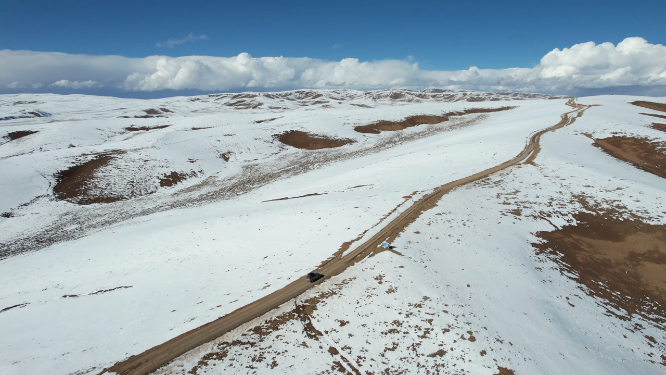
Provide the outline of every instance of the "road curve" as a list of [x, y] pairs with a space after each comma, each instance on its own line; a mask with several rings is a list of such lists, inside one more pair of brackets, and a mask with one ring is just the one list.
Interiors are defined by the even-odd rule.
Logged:
[[[124, 375], [148, 374], [158, 369], [179, 356], [234, 329], [243, 324], [268, 312], [303, 293], [313, 286], [302, 277], [281, 289], [211, 322], [184, 333], [166, 342], [116, 364], [100, 373], [116, 373]], [[317, 270], [328, 278], [337, 275], [360, 260], [377, 252], [380, 244], [387, 238], [395, 238], [424, 211], [434, 206], [439, 199], [454, 188], [475, 181], [520, 162], [538, 152], [538, 146], [541, 135], [573, 123], [589, 106], [578, 105], [572, 97], [566, 104], [575, 109], [563, 114], [559, 123], [533, 134], [522, 151], [514, 158], [501, 164], [461, 179], [442, 185], [429, 194], [424, 196], [386, 225], [378, 232], [347, 255], [334, 258]], [[575, 112], [577, 116], [570, 115]]]

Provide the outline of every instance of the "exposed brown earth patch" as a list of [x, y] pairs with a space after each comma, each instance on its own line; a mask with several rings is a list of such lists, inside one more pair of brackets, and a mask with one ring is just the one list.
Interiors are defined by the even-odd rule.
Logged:
[[[264, 201], [261, 203], [276, 201], [295, 199], [306, 197], [315, 196], [325, 195], [330, 194], [327, 192], [325, 193], [312, 193], [299, 196], [291, 197], [287, 197], [272, 199]], [[354, 189], [362, 187], [369, 186], [370, 185], [357, 185], [359, 186], [354, 186], [347, 189]], [[404, 199], [408, 199], [412, 197], [410, 196], [412, 195], [403, 197]], [[416, 193], [415, 191], [414, 194]]]
[[428, 357], [442, 357], [447, 354], [447, 351], [443, 349], [440, 349], [435, 352], [428, 355]]
[[287, 197], [274, 199], [263, 201], [262, 202], [262, 203], [267, 202], [277, 201], [293, 199], [301, 198], [305, 197], [314, 196], [325, 195], [329, 193], [312, 193], [310, 194], [303, 195], [301, 196], [291, 197]]
[[515, 375], [514, 371], [504, 367], [498, 366], [498, 373], [494, 374], [495, 375]]
[[640, 113], [643, 115], [655, 117], [663, 119], [666, 119], [666, 116], [664, 115], [652, 114], [644, 113]]
[[[564, 274], [587, 287], [588, 294], [599, 297], [607, 301], [612, 307], [626, 311], [630, 315], [636, 314], [661, 324], [666, 322], [666, 245], [666, 226], [646, 224], [637, 219], [623, 220], [607, 213], [598, 215], [587, 213], [573, 214], [577, 224], [565, 226], [552, 232], [537, 232], [536, 235], [544, 241], [533, 245], [540, 254], [548, 254], [560, 265]], [[622, 319], [629, 319], [622, 315], [617, 315]]]
[[8, 133], [7, 135], [2, 138], [8, 138], [10, 142], [11, 141], [25, 137], [32, 134], [38, 133], [38, 131], [33, 131], [28, 130], [24, 131], [16, 131]]
[[646, 101], [636, 101], [629, 103], [631, 104], [642, 107], [658, 111], [665, 112], [666, 112], [666, 104], [662, 103], [658, 103]]
[[279, 134], [275, 134], [274, 137], [275, 138], [284, 144], [297, 148], [311, 150], [340, 147], [349, 144], [356, 142], [350, 139], [337, 139], [296, 130], [291, 130]]
[[20, 308], [25, 306], [29, 304], [30, 303], [22, 303], [24, 304], [19, 304], [5, 308], [4, 307], [1, 311], [0, 309], [0, 313], [7, 311], [14, 308]]
[[153, 130], [166, 128], [170, 126], [171, 125], [160, 125], [149, 127], [151, 126], [141, 126], [131, 125], [130, 127], [126, 127], [124, 128], [125, 130], [130, 132], [141, 131], [148, 131]]
[[651, 126], [653, 129], [661, 131], [666, 132], [666, 124], [654, 123]]
[[[231, 341], [226, 341], [214, 344], [213, 350], [202, 357], [195, 366], [188, 371], [189, 374], [198, 374], [198, 371], [204, 367], [209, 366], [209, 362], [214, 361], [222, 361], [229, 357], [233, 348], [252, 348], [265, 341], [270, 335], [279, 330], [287, 323], [291, 321], [299, 321], [302, 325], [303, 329], [302, 333], [308, 338], [317, 341], [323, 336], [322, 332], [316, 329], [312, 323], [311, 316], [317, 309], [317, 303], [330, 296], [338, 293], [337, 290], [330, 290], [318, 296], [310, 298], [297, 304], [293, 309], [285, 312], [273, 318], [261, 323], [246, 331], [237, 338]], [[340, 358], [349, 364], [336, 348], [329, 346], [328, 353], [335, 358]], [[266, 360], [265, 355], [254, 357], [253, 361], [258, 362], [262, 362]], [[268, 366], [273, 369], [279, 366], [275, 359]], [[114, 371], [113, 367], [108, 371]], [[350, 282], [346, 281], [342, 284]]]
[[263, 103], [255, 101], [242, 99], [240, 100], [232, 101], [225, 103], [226, 106], [230, 106], [235, 108], [236, 109], [255, 109], [259, 107], [263, 106]]
[[485, 97], [481, 96], [472, 96], [474, 97], [470, 97], [466, 98], [466, 101], [469, 102], [480, 102], [489, 100]]
[[608, 154], [616, 158], [632, 164], [638, 168], [666, 179], [666, 155], [659, 150], [664, 148], [662, 143], [651, 141], [646, 138], [642, 138], [617, 136], [601, 139], [595, 139], [594, 145], [600, 148]]
[[382, 131], [394, 131], [401, 130], [418, 125], [429, 124], [438, 124], [449, 120], [450, 116], [461, 116], [469, 114], [497, 112], [512, 109], [516, 107], [502, 107], [500, 108], [477, 108], [454, 112], [449, 112], [442, 115], [420, 115], [410, 116], [401, 121], [392, 121], [382, 120], [375, 123], [355, 127], [354, 130], [360, 133], [374, 134], [378, 134]]
[[278, 119], [281, 117], [274, 117], [276, 118], [271, 118], [259, 120], [254, 121], [254, 123], [261, 123], [270, 122]]
[[228, 162], [230, 160], [231, 156], [233, 153], [232, 151], [227, 151], [227, 152], [220, 154], [220, 158], [221, 158], [226, 162]]
[[30, 111], [22, 110], [21, 113], [13, 116], [0, 117], [0, 121], [22, 119], [35, 118], [48, 117], [52, 116], [49, 113], [37, 110], [35, 111]]
[[[158, 109], [152, 108], [151, 109], [143, 110], [143, 112], [147, 113], [144, 115], [135, 115], [134, 118], [146, 118], [163, 117], [167, 117], [163, 115], [166, 113], [173, 113], [173, 111], [172, 111], [167, 108], [162, 108]], [[130, 118], [127, 116], [120, 116], [123, 118]]]
[[166, 174], [161, 178], [160, 179], [160, 186], [163, 187], [171, 187], [185, 180], [188, 176], [186, 174], [182, 174], [174, 171], [167, 175]]
[[110, 203], [124, 199], [118, 196], [107, 196], [93, 195], [88, 185], [89, 181], [93, 178], [96, 171], [105, 166], [114, 159], [113, 155], [107, 154], [102, 154], [94, 159], [79, 165], [75, 165], [65, 170], [58, 172], [55, 176], [57, 182], [53, 190], [56, 198], [60, 200], [64, 200], [82, 205], [86, 205], [96, 203]]
[[119, 287], [112, 288], [110, 289], [102, 290], [91, 293], [90, 294], [90, 295], [94, 295], [107, 293], [115, 290], [122, 289], [132, 288], [134, 286], [121, 286]]
[[146, 186], [141, 184], [141, 179], [132, 179], [130, 188], [116, 189], [115, 184], [108, 180], [104, 173], [98, 174], [101, 169], [108, 168], [109, 164], [123, 151], [119, 151], [96, 155], [92, 160], [71, 167], [55, 174], [56, 183], [53, 190], [56, 199], [62, 200], [81, 205], [85, 205], [97, 203], [110, 203], [155, 193], [158, 189], [157, 184], [161, 187], [171, 187], [191, 177], [199, 175], [195, 170], [188, 173], [175, 171], [145, 180]]

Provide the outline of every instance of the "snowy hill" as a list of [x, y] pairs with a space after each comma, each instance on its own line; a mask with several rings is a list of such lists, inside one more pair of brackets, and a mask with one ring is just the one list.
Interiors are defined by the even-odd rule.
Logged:
[[330, 275], [303, 295], [162, 367], [157, 373], [332, 373], [529, 373], [654, 374], [665, 368], [666, 244], [663, 159], [665, 136], [659, 107], [631, 105], [636, 100], [664, 103], [666, 99], [610, 96], [580, 98], [575, 105], [568, 98], [534, 94], [391, 90], [368, 92], [348, 90], [303, 90], [279, 93], [247, 93], [141, 100], [75, 95], [0, 95], [0, 213], [0, 337], [0, 373], [96, 373], [278, 291], [337, 258], [343, 258], [439, 187], [512, 160], [537, 133], [559, 123], [563, 126], [543, 134], [528, 158], [488, 176], [446, 191], [431, 205], [412, 217], [388, 239], [398, 248], [358, 259], [338, 276]]

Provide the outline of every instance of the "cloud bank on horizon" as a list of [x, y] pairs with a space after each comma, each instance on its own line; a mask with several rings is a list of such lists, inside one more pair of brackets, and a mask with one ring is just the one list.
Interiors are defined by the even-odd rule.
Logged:
[[482, 69], [475, 67], [458, 71], [436, 71], [419, 69], [418, 63], [402, 60], [360, 61], [354, 58], [331, 61], [302, 57], [252, 57], [246, 52], [233, 57], [191, 56], [176, 57], [156, 56], [133, 58], [118, 56], [99, 56], [46, 52], [0, 50], [0, 93], [15, 92], [52, 92], [62, 89], [76, 90], [81, 93], [92, 93], [96, 90], [109, 89], [121, 92], [148, 92], [168, 90], [235, 91], [274, 91], [307, 88], [341, 88], [362, 89], [407, 88], [415, 89], [432, 87], [497, 91], [539, 92], [561, 94], [578, 94], [603, 89], [626, 88], [633, 94], [649, 94], [666, 95], [666, 46], [649, 43], [641, 37], [630, 37], [615, 45], [607, 42], [598, 45], [593, 42], [581, 43], [562, 50], [556, 48], [541, 58], [540, 64], [532, 68]]

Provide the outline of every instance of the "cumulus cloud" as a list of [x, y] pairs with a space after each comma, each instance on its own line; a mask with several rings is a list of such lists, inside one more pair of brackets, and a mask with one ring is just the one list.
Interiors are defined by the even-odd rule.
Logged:
[[187, 36], [179, 39], [169, 39], [165, 42], [160, 42], [156, 43], [156, 47], [165, 47], [172, 48], [176, 45], [183, 44], [189, 42], [194, 42], [200, 40], [208, 40], [209, 38], [205, 35], [196, 35], [190, 32]]
[[556, 48], [541, 58], [540, 64], [532, 68], [482, 69], [477, 67], [456, 71], [432, 71], [420, 69], [418, 63], [411, 60], [360, 61], [354, 58], [332, 61], [308, 58], [266, 57], [253, 57], [246, 53], [231, 57], [198, 56], [129, 58], [120, 56], [101, 56], [73, 55], [60, 53], [0, 50], [0, 88], [15, 89], [34, 86], [74, 88], [83, 91], [95, 88], [109, 88], [132, 92], [145, 92], [165, 90], [235, 91], [242, 90], [277, 90], [307, 88], [353, 88], [360, 89], [441, 87], [486, 90], [543, 92], [567, 94], [610, 88], [631, 88], [636, 95], [645, 92], [666, 94], [666, 46], [651, 44], [641, 38], [626, 38], [616, 46], [611, 43], [596, 44], [592, 42], [578, 44], [561, 50]]

